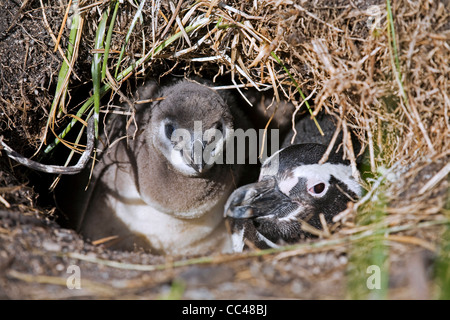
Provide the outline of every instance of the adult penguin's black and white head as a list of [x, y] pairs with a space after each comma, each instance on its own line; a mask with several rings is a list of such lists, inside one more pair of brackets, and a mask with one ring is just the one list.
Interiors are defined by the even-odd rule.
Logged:
[[233, 128], [233, 119], [228, 105], [220, 95], [208, 87], [192, 81], [183, 81], [165, 88], [160, 94], [165, 99], [154, 105], [151, 112], [149, 121], [151, 129], [150, 133], [152, 137], [151, 142], [174, 169], [187, 176], [198, 176], [209, 170], [222, 155], [226, 140]]
[[309, 236], [301, 227], [302, 220], [317, 228], [321, 228], [320, 216], [322, 212], [327, 222], [331, 222], [332, 217], [346, 209], [348, 202], [357, 199], [361, 194], [361, 186], [353, 179], [351, 168], [347, 162], [342, 160], [342, 156], [338, 154], [332, 154], [326, 163], [318, 164], [327, 147], [323, 145], [310, 143], [293, 145], [285, 148], [276, 153], [266, 160], [263, 164], [258, 182], [244, 186], [234, 191], [229, 198], [225, 208], [225, 214], [229, 219], [232, 232], [233, 249], [238, 252], [243, 250], [246, 240], [260, 248], [275, 247], [279, 242], [292, 243]]

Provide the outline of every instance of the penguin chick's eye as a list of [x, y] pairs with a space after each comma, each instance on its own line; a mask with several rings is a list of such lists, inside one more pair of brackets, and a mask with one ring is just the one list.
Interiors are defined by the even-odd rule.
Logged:
[[319, 183], [318, 183], [308, 189], [308, 192], [312, 195], [316, 197], [320, 197], [324, 195], [326, 192], [326, 187], [325, 183], [321, 182]]
[[164, 127], [166, 137], [169, 139], [171, 139], [173, 133], [175, 129], [174, 125], [170, 123], [166, 123], [168, 124], [165, 124], [165, 129]]

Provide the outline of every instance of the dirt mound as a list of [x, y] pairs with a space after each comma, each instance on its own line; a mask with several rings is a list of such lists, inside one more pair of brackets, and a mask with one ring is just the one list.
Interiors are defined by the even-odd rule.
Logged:
[[[167, 75], [199, 76], [225, 81], [245, 99], [249, 87], [273, 90], [273, 100], [290, 100], [296, 108], [295, 114], [326, 112], [336, 117], [346, 142], [342, 147], [346, 156], [356, 168], [355, 153], [348, 132], [355, 131], [363, 147], [364, 160], [360, 170], [366, 193], [361, 200], [337, 217], [331, 235], [322, 233], [321, 238], [276, 250], [250, 251], [240, 255], [195, 257], [178, 260], [137, 252], [116, 252], [84, 242], [74, 231], [63, 229], [53, 222], [55, 211], [50, 200], [40, 203], [50, 184], [30, 182], [28, 169], [18, 166], [3, 153], [0, 158], [0, 296], [6, 298], [113, 298], [118, 297], [145, 298], [369, 298], [423, 298], [448, 297], [449, 200], [450, 70], [450, 6], [448, 0], [411, 2], [357, 1], [179, 1], [174, 5], [167, 1], [113, 2], [102, 4], [97, 2], [27, 1], [20, 8], [15, 1], [6, 0], [0, 12], [0, 131], [5, 142], [28, 158], [36, 153], [39, 161], [63, 165], [66, 160], [54, 156], [60, 150], [70, 151], [68, 147], [82, 151], [80, 123], [97, 114], [115, 111], [132, 120], [133, 110], [126, 104], [116, 106], [130, 97], [132, 89], [149, 77], [164, 81]], [[383, 290], [376, 292], [367, 287], [368, 266], [380, 267]], [[77, 273], [68, 266], [78, 266], [82, 273], [82, 290], [69, 290], [67, 278]], [[273, 103], [268, 105], [267, 121], [280, 112]], [[54, 144], [56, 134], [63, 143]]]

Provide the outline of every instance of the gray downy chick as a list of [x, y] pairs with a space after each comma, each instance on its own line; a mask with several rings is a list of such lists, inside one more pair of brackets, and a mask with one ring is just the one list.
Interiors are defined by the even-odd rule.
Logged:
[[246, 122], [229, 96], [218, 93], [204, 85], [193, 81], [183, 80], [171, 85], [160, 88], [153, 82], [139, 89], [137, 94], [141, 100], [161, 98], [162, 100], [136, 105], [136, 126], [131, 124], [125, 133], [125, 117], [113, 116], [106, 128], [109, 132], [104, 138], [113, 143], [100, 154], [100, 162], [96, 164], [88, 191], [78, 196], [83, 207], [77, 209], [80, 218], [76, 228], [86, 237], [93, 240], [109, 237], [117, 237], [112, 248], [127, 250], [142, 248], [155, 253], [177, 255], [202, 254], [213, 251], [226, 251], [230, 249], [230, 243], [224, 223], [223, 208], [230, 193], [236, 188], [242, 173], [242, 165], [224, 164], [226, 143], [232, 129], [246, 126]]

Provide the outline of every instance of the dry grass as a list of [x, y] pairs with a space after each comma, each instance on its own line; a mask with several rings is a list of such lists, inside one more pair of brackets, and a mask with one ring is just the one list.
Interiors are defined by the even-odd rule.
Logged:
[[[448, 224], [448, 180], [450, 152], [450, 125], [449, 120], [450, 98], [450, 12], [444, 1], [396, 1], [392, 4], [382, 1], [353, 2], [349, 1], [226, 1], [180, 1], [173, 4], [169, 1], [148, 0], [139, 8], [130, 2], [118, 4], [117, 18], [111, 19], [117, 2], [80, 1], [78, 22], [85, 26], [71, 36], [81, 40], [97, 58], [92, 78], [99, 77], [92, 96], [84, 104], [67, 109], [70, 104], [70, 81], [63, 82], [55, 94], [55, 99], [48, 118], [45, 141], [53, 141], [52, 132], [59, 132], [61, 139], [78, 119], [110, 111], [114, 96], [126, 94], [126, 84], [129, 79], [141, 79], [149, 75], [158, 78], [182, 67], [186, 75], [216, 76], [229, 75], [233, 86], [245, 97], [245, 87], [274, 88], [274, 100], [290, 100], [301, 112], [306, 110], [303, 101], [307, 95], [314, 115], [323, 110], [337, 117], [346, 142], [343, 146], [346, 156], [356, 167], [354, 150], [348, 137], [350, 130], [356, 132], [365, 152], [365, 160], [361, 174], [367, 193], [360, 201], [337, 217], [334, 226], [328, 226], [333, 234], [312, 244], [284, 248], [278, 258], [346, 245], [364, 239], [370, 241], [372, 235], [385, 235], [384, 240], [404, 244], [405, 251], [411, 246], [419, 246], [439, 252], [442, 224]], [[81, 41], [75, 41], [75, 54], [66, 57], [70, 66], [65, 68], [64, 79], [70, 79]], [[69, 126], [57, 117], [57, 111], [73, 116]], [[216, 258], [206, 257], [191, 263], [219, 263]], [[248, 254], [243, 257], [280, 253], [269, 250]], [[122, 112], [132, 119], [134, 110], [124, 108]], [[420, 230], [432, 227], [440, 232], [427, 233]], [[105, 31], [99, 32], [102, 15]], [[381, 210], [381, 216], [372, 216], [376, 210]]]

